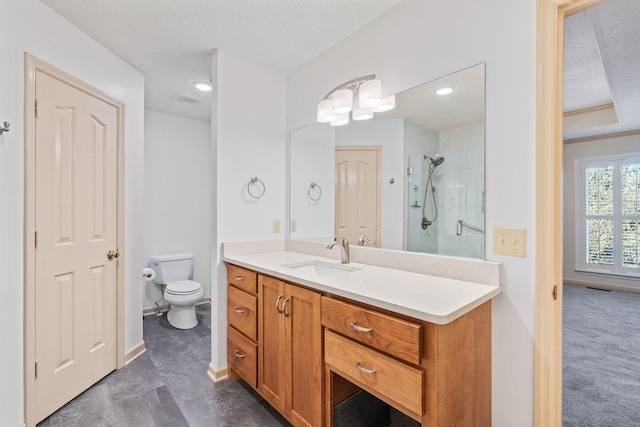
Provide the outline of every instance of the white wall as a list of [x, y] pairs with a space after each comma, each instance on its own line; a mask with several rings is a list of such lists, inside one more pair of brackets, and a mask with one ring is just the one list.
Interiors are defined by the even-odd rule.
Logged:
[[[351, 146], [366, 145], [382, 147], [381, 186], [381, 195], [382, 199], [381, 208], [381, 240], [378, 244], [386, 249], [401, 250], [403, 246], [403, 233], [404, 211], [403, 207], [404, 185], [404, 119], [378, 119], [363, 122], [354, 121], [345, 126], [340, 127], [336, 129], [336, 146]], [[391, 178], [395, 179], [393, 185], [389, 182]]]
[[[144, 180], [144, 215], [143, 258], [146, 263], [150, 255], [167, 253], [186, 252], [194, 252], [194, 267], [193, 280], [198, 281], [203, 286], [205, 298], [210, 296], [211, 259], [210, 254], [210, 163], [211, 125], [209, 121], [198, 120], [147, 109], [145, 113]], [[151, 282], [145, 282], [143, 308], [157, 308], [154, 304], [162, 295], [159, 286]]]
[[[336, 128], [325, 123], [316, 123], [297, 130], [291, 134], [290, 147], [290, 219], [296, 222], [295, 231], [291, 230], [289, 238], [294, 239], [305, 239], [314, 238], [319, 241], [330, 242], [335, 234], [334, 222], [335, 196], [335, 160]], [[322, 190], [310, 189], [311, 182], [315, 182]]]
[[575, 251], [575, 217], [576, 213], [575, 200], [576, 195], [575, 164], [577, 158], [601, 156], [613, 154], [640, 152], [640, 135], [627, 136], [577, 143], [565, 144], [563, 162], [563, 278], [586, 284], [599, 284], [640, 290], [640, 284], [637, 278], [630, 278], [607, 276], [576, 272]]
[[0, 419], [3, 425], [18, 426], [24, 422], [23, 375], [23, 289], [24, 146], [24, 51], [29, 53], [98, 88], [125, 104], [125, 264], [125, 349], [130, 350], [142, 342], [142, 291], [139, 272], [143, 266], [142, 253], [142, 225], [144, 78], [140, 73], [36, 0], [3, 1], [0, 16], [0, 49], [2, 56], [0, 67], [0, 121], [11, 121], [11, 131], [0, 138], [0, 270], [3, 281], [3, 297], [0, 303], [0, 343]]
[[[288, 76], [288, 129], [293, 130], [314, 122], [316, 105], [328, 90], [355, 77], [375, 73], [383, 83], [383, 95], [396, 93], [478, 63], [486, 62], [486, 243], [486, 259], [502, 263], [504, 293], [493, 301], [493, 425], [497, 427], [533, 426], [535, 258], [535, 59], [536, 3], [532, 1], [492, 0], [406, 0], [392, 10], [358, 32], [304, 65]], [[527, 228], [527, 256], [522, 258], [500, 256], [491, 252], [492, 229], [495, 225]]]
[[[226, 269], [222, 261], [222, 242], [277, 239], [283, 238], [285, 230], [286, 182], [286, 77], [282, 74], [259, 65], [223, 50], [216, 50], [213, 59], [213, 80], [217, 92], [213, 94], [212, 123], [212, 164], [216, 165], [215, 191], [213, 189], [212, 224], [216, 231], [211, 233], [214, 244], [212, 251], [212, 366], [217, 369], [226, 367]], [[248, 195], [247, 186], [252, 177], [257, 177], [263, 181], [266, 188], [263, 198], [255, 199]], [[281, 220], [281, 232], [273, 233], [272, 222], [275, 218]], [[260, 191], [257, 186], [252, 192]]]

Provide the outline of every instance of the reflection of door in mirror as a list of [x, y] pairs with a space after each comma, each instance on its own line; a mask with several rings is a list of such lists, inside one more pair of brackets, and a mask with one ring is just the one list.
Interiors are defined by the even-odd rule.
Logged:
[[345, 237], [351, 245], [357, 245], [378, 246], [380, 242], [380, 229], [379, 225], [380, 211], [380, 184], [381, 180], [379, 162], [381, 155], [381, 147], [371, 146], [341, 146], [336, 148], [335, 163], [336, 184], [335, 193], [336, 197], [335, 214], [335, 235]]

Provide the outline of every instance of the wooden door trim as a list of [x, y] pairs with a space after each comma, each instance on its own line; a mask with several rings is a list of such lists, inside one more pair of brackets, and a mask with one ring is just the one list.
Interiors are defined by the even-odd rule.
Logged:
[[[562, 426], [562, 203], [562, 123], [563, 119], [562, 98], [564, 41], [563, 34], [565, 17], [605, 2], [607, 0], [537, 0], [537, 36], [536, 143], [536, 257], [535, 300], [534, 425], [538, 427]], [[555, 287], [557, 299], [553, 298]]]
[[381, 224], [382, 217], [381, 213], [382, 199], [382, 146], [378, 145], [373, 146], [365, 145], [359, 145], [353, 146], [345, 145], [335, 146], [335, 151], [376, 151], [376, 155], [377, 169], [376, 174], [377, 196], [377, 201], [376, 205], [377, 215], [376, 233], [375, 240], [378, 246], [381, 247], [381, 234], [382, 222]]
[[126, 251], [124, 241], [124, 104], [101, 91], [25, 52], [25, 94], [24, 113], [25, 155], [25, 179], [24, 254], [24, 412], [26, 426], [35, 426], [35, 342], [36, 338], [35, 319], [35, 206], [36, 192], [35, 179], [36, 175], [35, 154], [35, 79], [36, 71], [41, 71], [60, 81], [92, 96], [116, 108], [117, 112], [117, 219], [117, 230], [116, 243], [121, 255], [117, 260], [116, 273], [116, 368], [119, 369], [125, 365], [124, 329], [124, 280]]

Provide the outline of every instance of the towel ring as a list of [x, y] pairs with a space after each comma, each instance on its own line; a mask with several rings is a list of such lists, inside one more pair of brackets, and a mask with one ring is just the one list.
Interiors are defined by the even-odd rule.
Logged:
[[[252, 198], [257, 199], [261, 198], [264, 194], [266, 190], [266, 187], [262, 180], [256, 177], [252, 177], [247, 185], [247, 190], [249, 194]], [[252, 193], [251, 189], [253, 185], [259, 183], [262, 187], [262, 189], [257, 195]]]
[[[313, 201], [319, 201], [322, 195], [322, 191], [320, 186], [316, 183], [315, 182], [311, 182], [308, 190], [308, 194], [309, 198]], [[312, 197], [312, 190], [317, 190], [317, 198]]]

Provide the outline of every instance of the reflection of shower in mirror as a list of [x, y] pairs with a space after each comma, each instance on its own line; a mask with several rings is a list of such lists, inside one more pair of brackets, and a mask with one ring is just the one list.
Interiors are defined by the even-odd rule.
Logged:
[[[425, 193], [422, 213], [423, 215], [421, 226], [424, 231], [438, 218], [438, 209], [436, 199], [436, 189], [432, 181], [432, 176], [436, 168], [444, 162], [444, 157], [436, 155], [435, 159], [425, 154], [424, 157], [425, 160], [430, 160], [428, 175], [425, 187]], [[436, 212], [431, 220], [427, 216], [426, 210], [428, 203], [428, 194], [429, 188], [431, 191], [431, 197], [433, 209]]]

